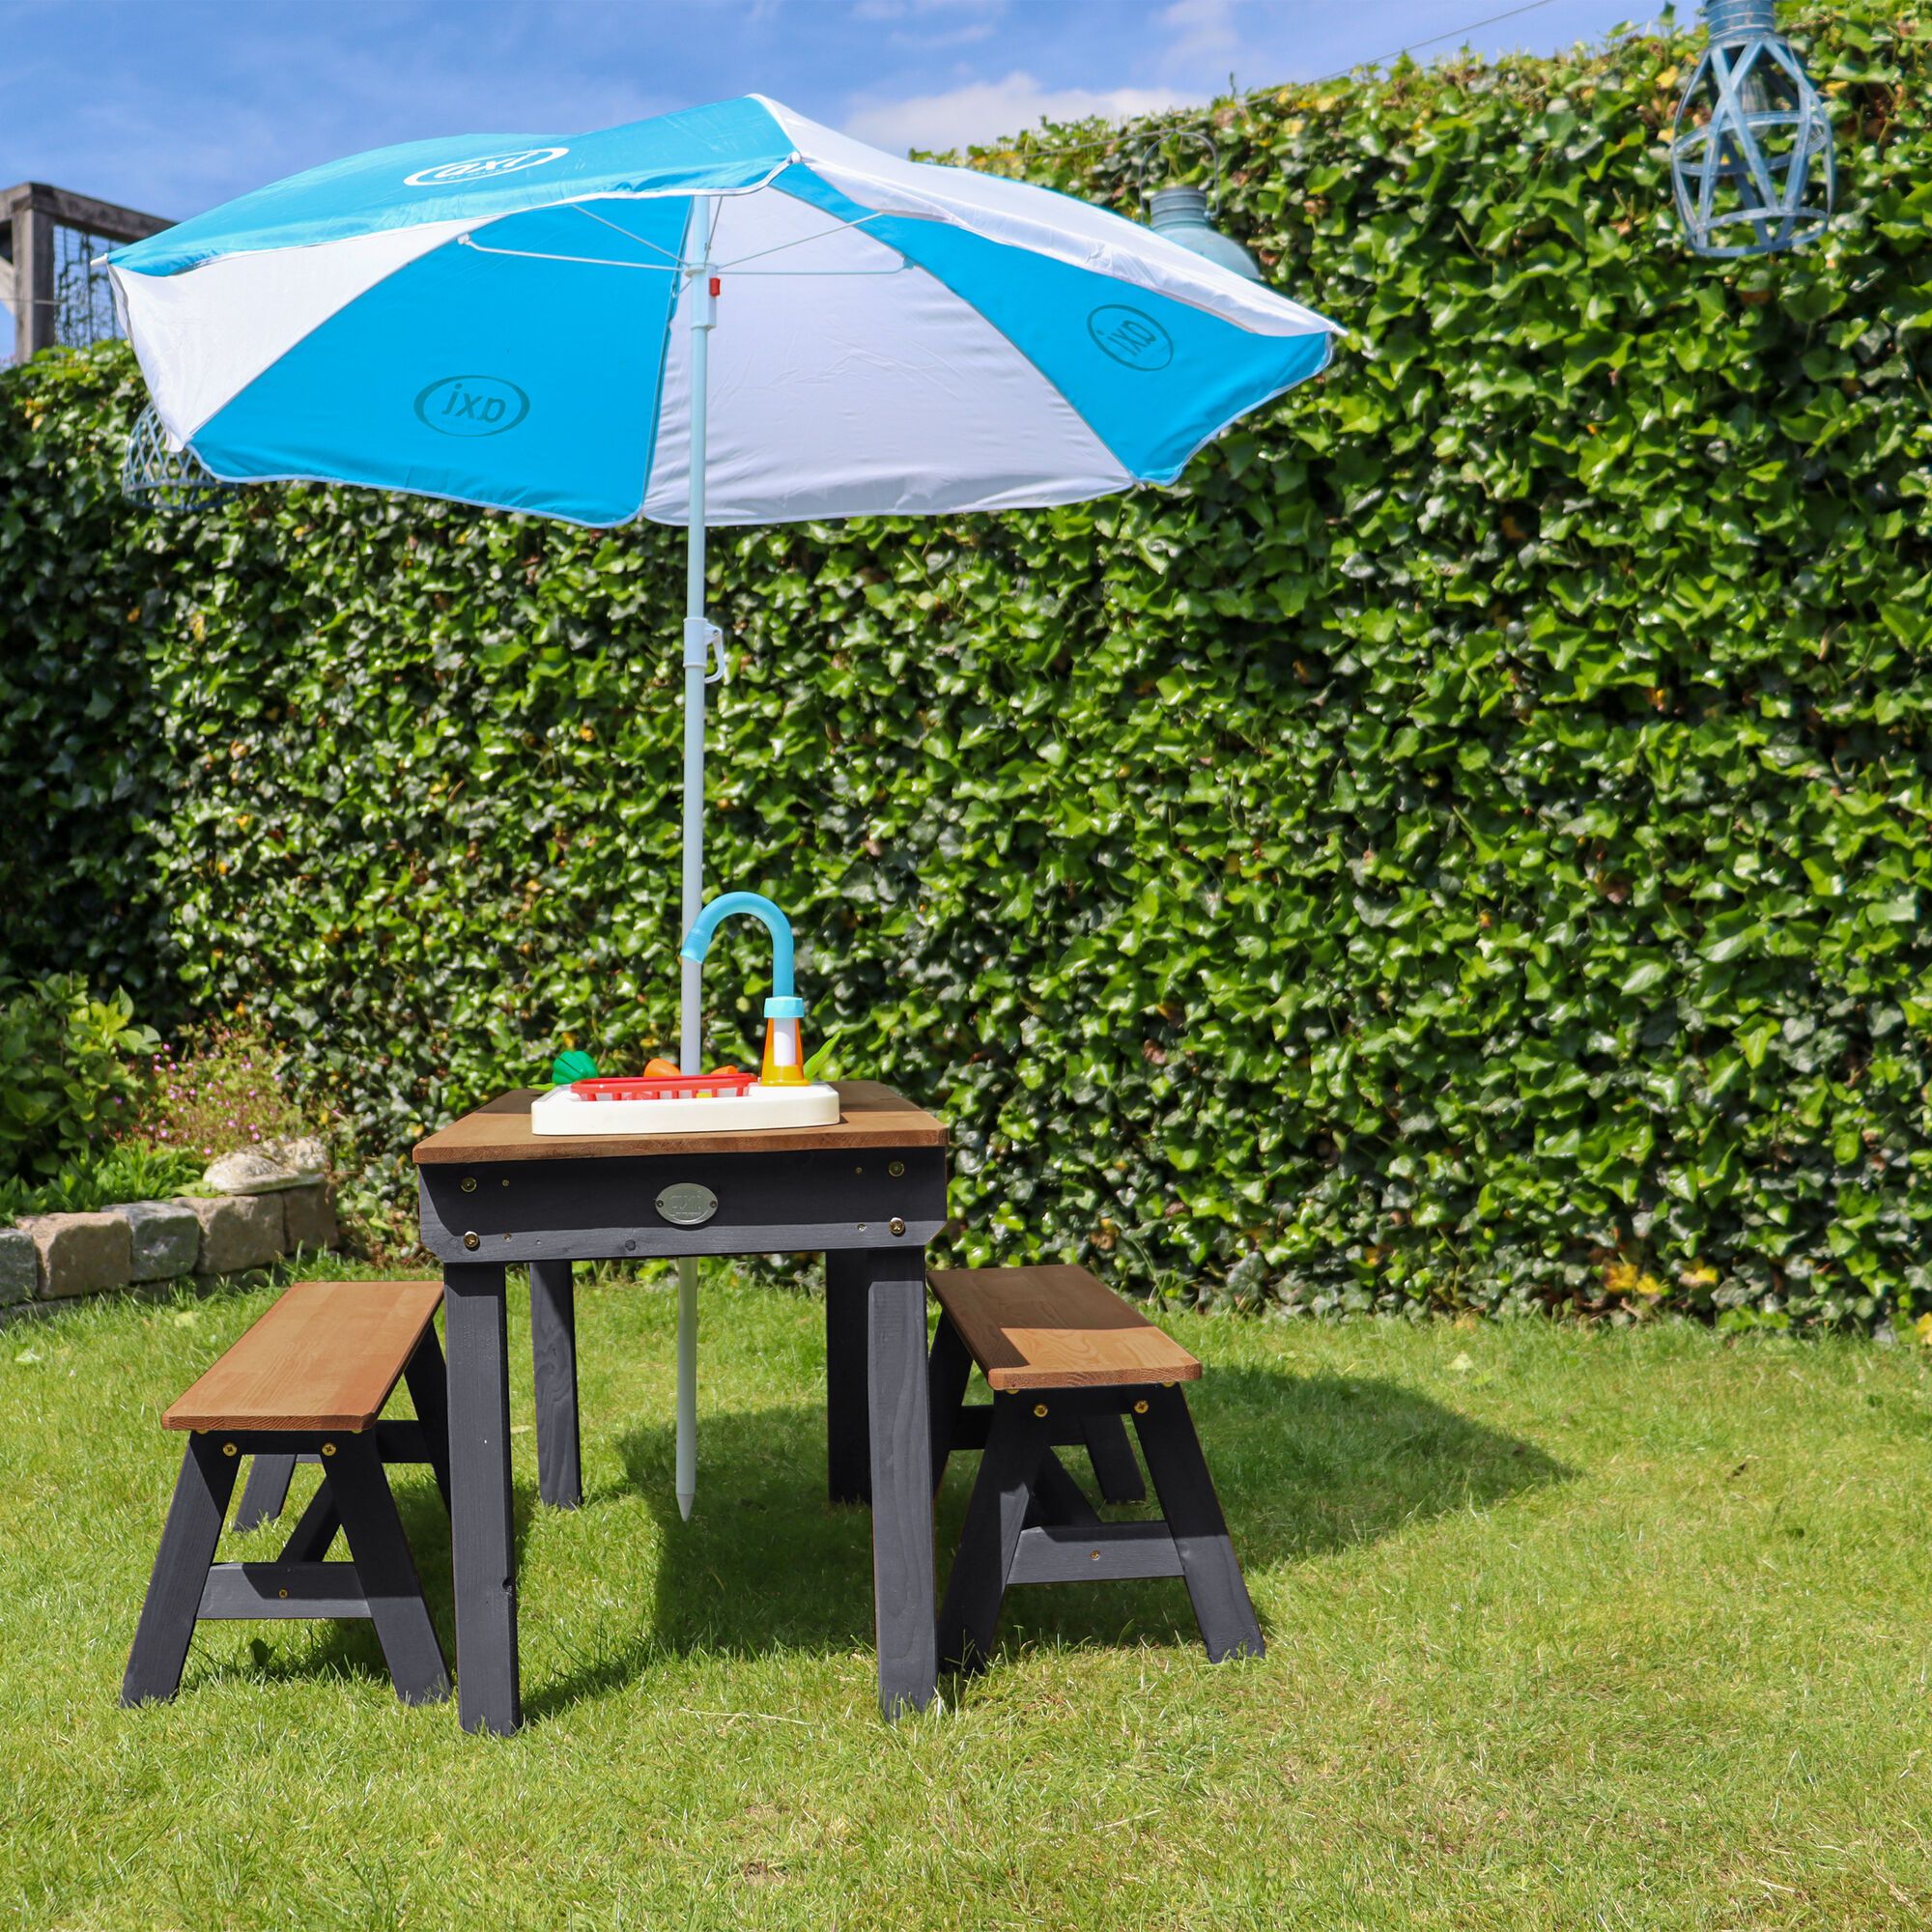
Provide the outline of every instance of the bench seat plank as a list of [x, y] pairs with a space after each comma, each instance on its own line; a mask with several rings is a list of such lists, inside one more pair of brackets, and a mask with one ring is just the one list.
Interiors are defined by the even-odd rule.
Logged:
[[1202, 1365], [1187, 1350], [1080, 1267], [1065, 1264], [1017, 1267], [930, 1271], [928, 1278], [936, 1296], [994, 1391], [1135, 1385], [1198, 1380]]
[[172, 1430], [366, 1431], [374, 1424], [441, 1301], [438, 1282], [327, 1281], [296, 1283], [163, 1414], [163, 1426]]

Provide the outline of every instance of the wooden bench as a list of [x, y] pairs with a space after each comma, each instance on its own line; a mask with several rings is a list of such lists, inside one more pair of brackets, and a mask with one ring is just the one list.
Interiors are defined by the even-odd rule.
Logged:
[[[442, 1293], [435, 1282], [307, 1282], [295, 1284], [167, 1410], [162, 1427], [188, 1433], [182, 1465], [124, 1680], [122, 1702], [129, 1706], [176, 1693], [198, 1619], [367, 1618], [373, 1620], [399, 1698], [415, 1703], [447, 1695], [448, 1672], [384, 1470], [388, 1463], [428, 1463], [448, 1501], [447, 1385], [433, 1321]], [[297, 1457], [319, 1463], [323, 1481], [275, 1561], [213, 1563], [241, 1461], [250, 1454], [268, 1470], [277, 1514]], [[418, 1420], [379, 1419], [398, 1380], [407, 1379]], [[345, 1534], [352, 1561], [324, 1561], [339, 1530]]]
[[[1264, 1642], [1181, 1390], [1203, 1373], [1197, 1358], [1079, 1266], [1041, 1265], [1002, 1269], [933, 1270], [928, 1279], [942, 1310], [928, 1366], [935, 1489], [952, 1448], [983, 1448], [939, 1621], [941, 1662], [963, 1671], [981, 1667], [991, 1656], [1004, 1593], [1012, 1584], [1183, 1577], [1210, 1661], [1264, 1654]], [[1055, 1453], [1055, 1445], [1093, 1441], [1131, 1416], [1162, 1513], [1154, 1521], [1104, 1522]], [[968, 1407], [963, 1398], [975, 1363], [992, 1390], [991, 1404]], [[1110, 1439], [1094, 1463], [1106, 1494], [1103, 1464], [1116, 1457]], [[1122, 1433], [1118, 1453], [1133, 1459]]]

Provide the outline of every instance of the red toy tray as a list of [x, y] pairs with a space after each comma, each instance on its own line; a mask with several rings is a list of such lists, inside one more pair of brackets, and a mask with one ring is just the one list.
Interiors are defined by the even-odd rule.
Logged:
[[706, 1074], [651, 1076], [603, 1076], [571, 1083], [571, 1091], [587, 1100], [654, 1100], [705, 1097], [741, 1098], [759, 1077], [747, 1069], [726, 1068]]

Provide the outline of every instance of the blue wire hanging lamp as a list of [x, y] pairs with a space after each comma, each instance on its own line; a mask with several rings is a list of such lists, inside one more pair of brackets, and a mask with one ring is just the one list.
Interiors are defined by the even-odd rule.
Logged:
[[[1220, 160], [1218, 148], [1208, 136], [1191, 129], [1178, 129], [1151, 140], [1140, 150], [1138, 173], [1141, 197], [1149, 215], [1149, 225], [1174, 242], [1249, 280], [1259, 282], [1264, 279], [1259, 266], [1244, 246], [1213, 226], [1210, 217], [1218, 208]], [[1147, 183], [1148, 162], [1174, 137], [1194, 142], [1207, 149], [1213, 166], [1213, 192], [1196, 185], [1174, 184], [1150, 192]]]
[[177, 514], [213, 504], [235, 495], [238, 487], [212, 474], [189, 444], [175, 444], [151, 405], [143, 408], [130, 432], [125, 453], [121, 480], [123, 495], [143, 508]]
[[1798, 56], [1776, 31], [1775, 0], [1704, 0], [1708, 43], [1680, 99], [1672, 138], [1672, 173], [1678, 209], [1691, 250], [1706, 257], [1733, 259], [1800, 246], [1823, 232], [1833, 211], [1835, 178], [1831, 124], [1826, 107]]

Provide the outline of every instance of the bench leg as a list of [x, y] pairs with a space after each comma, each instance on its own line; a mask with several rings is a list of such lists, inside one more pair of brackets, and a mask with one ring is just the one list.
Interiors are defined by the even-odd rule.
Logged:
[[235, 1485], [239, 1458], [223, 1455], [219, 1436], [195, 1433], [189, 1436], [125, 1675], [121, 1701], [125, 1706], [172, 1697], [179, 1687], [206, 1584]]
[[450, 1500], [448, 1399], [446, 1370], [434, 1327], [427, 1329], [406, 1367], [405, 1377], [423, 1435], [425, 1452], [446, 1511]]
[[327, 1485], [333, 1492], [358, 1580], [387, 1663], [398, 1698], [409, 1704], [439, 1700], [450, 1694], [447, 1668], [381, 1459], [372, 1435], [348, 1435], [335, 1439], [335, 1453], [327, 1463]]
[[1165, 1520], [1175, 1544], [1209, 1661], [1264, 1655], [1264, 1642], [1184, 1398], [1178, 1385], [1148, 1391], [1149, 1412], [1134, 1417], [1142, 1447]]
[[1042, 1454], [1036, 1472], [1032, 1501], [1027, 1517], [1027, 1524], [1097, 1525], [1101, 1520], [1095, 1509], [1050, 1445]]
[[1036, 1474], [1049, 1444], [1047, 1421], [1036, 1415], [1033, 1397], [995, 1396], [993, 1417], [939, 1617], [940, 1656], [945, 1666], [964, 1672], [982, 1668], [991, 1656], [1007, 1581], [1032, 1499]]
[[943, 1311], [939, 1315], [928, 1363], [928, 1401], [930, 1424], [933, 1493], [939, 1492], [952, 1447], [972, 1368], [972, 1359], [950, 1319]]
[[342, 1524], [328, 1479], [325, 1478], [295, 1525], [277, 1560], [286, 1563], [318, 1563], [324, 1560]]
[[298, 1458], [295, 1454], [259, 1453], [253, 1457], [233, 1526], [240, 1531], [251, 1530], [282, 1514]]
[[1146, 1494], [1145, 1484], [1127, 1437], [1123, 1418], [1118, 1415], [1102, 1414], [1083, 1417], [1081, 1427], [1083, 1438], [1102, 1499], [1110, 1503], [1121, 1504], [1144, 1501]]
[[582, 1501], [578, 1374], [573, 1269], [569, 1261], [531, 1264], [529, 1270], [540, 1500], [556, 1508], [578, 1508]]
[[509, 1735], [521, 1726], [517, 1587], [511, 1468], [504, 1267], [450, 1264], [444, 1266], [444, 1335], [449, 1376], [453, 1545], [459, 1704], [463, 1728]]

